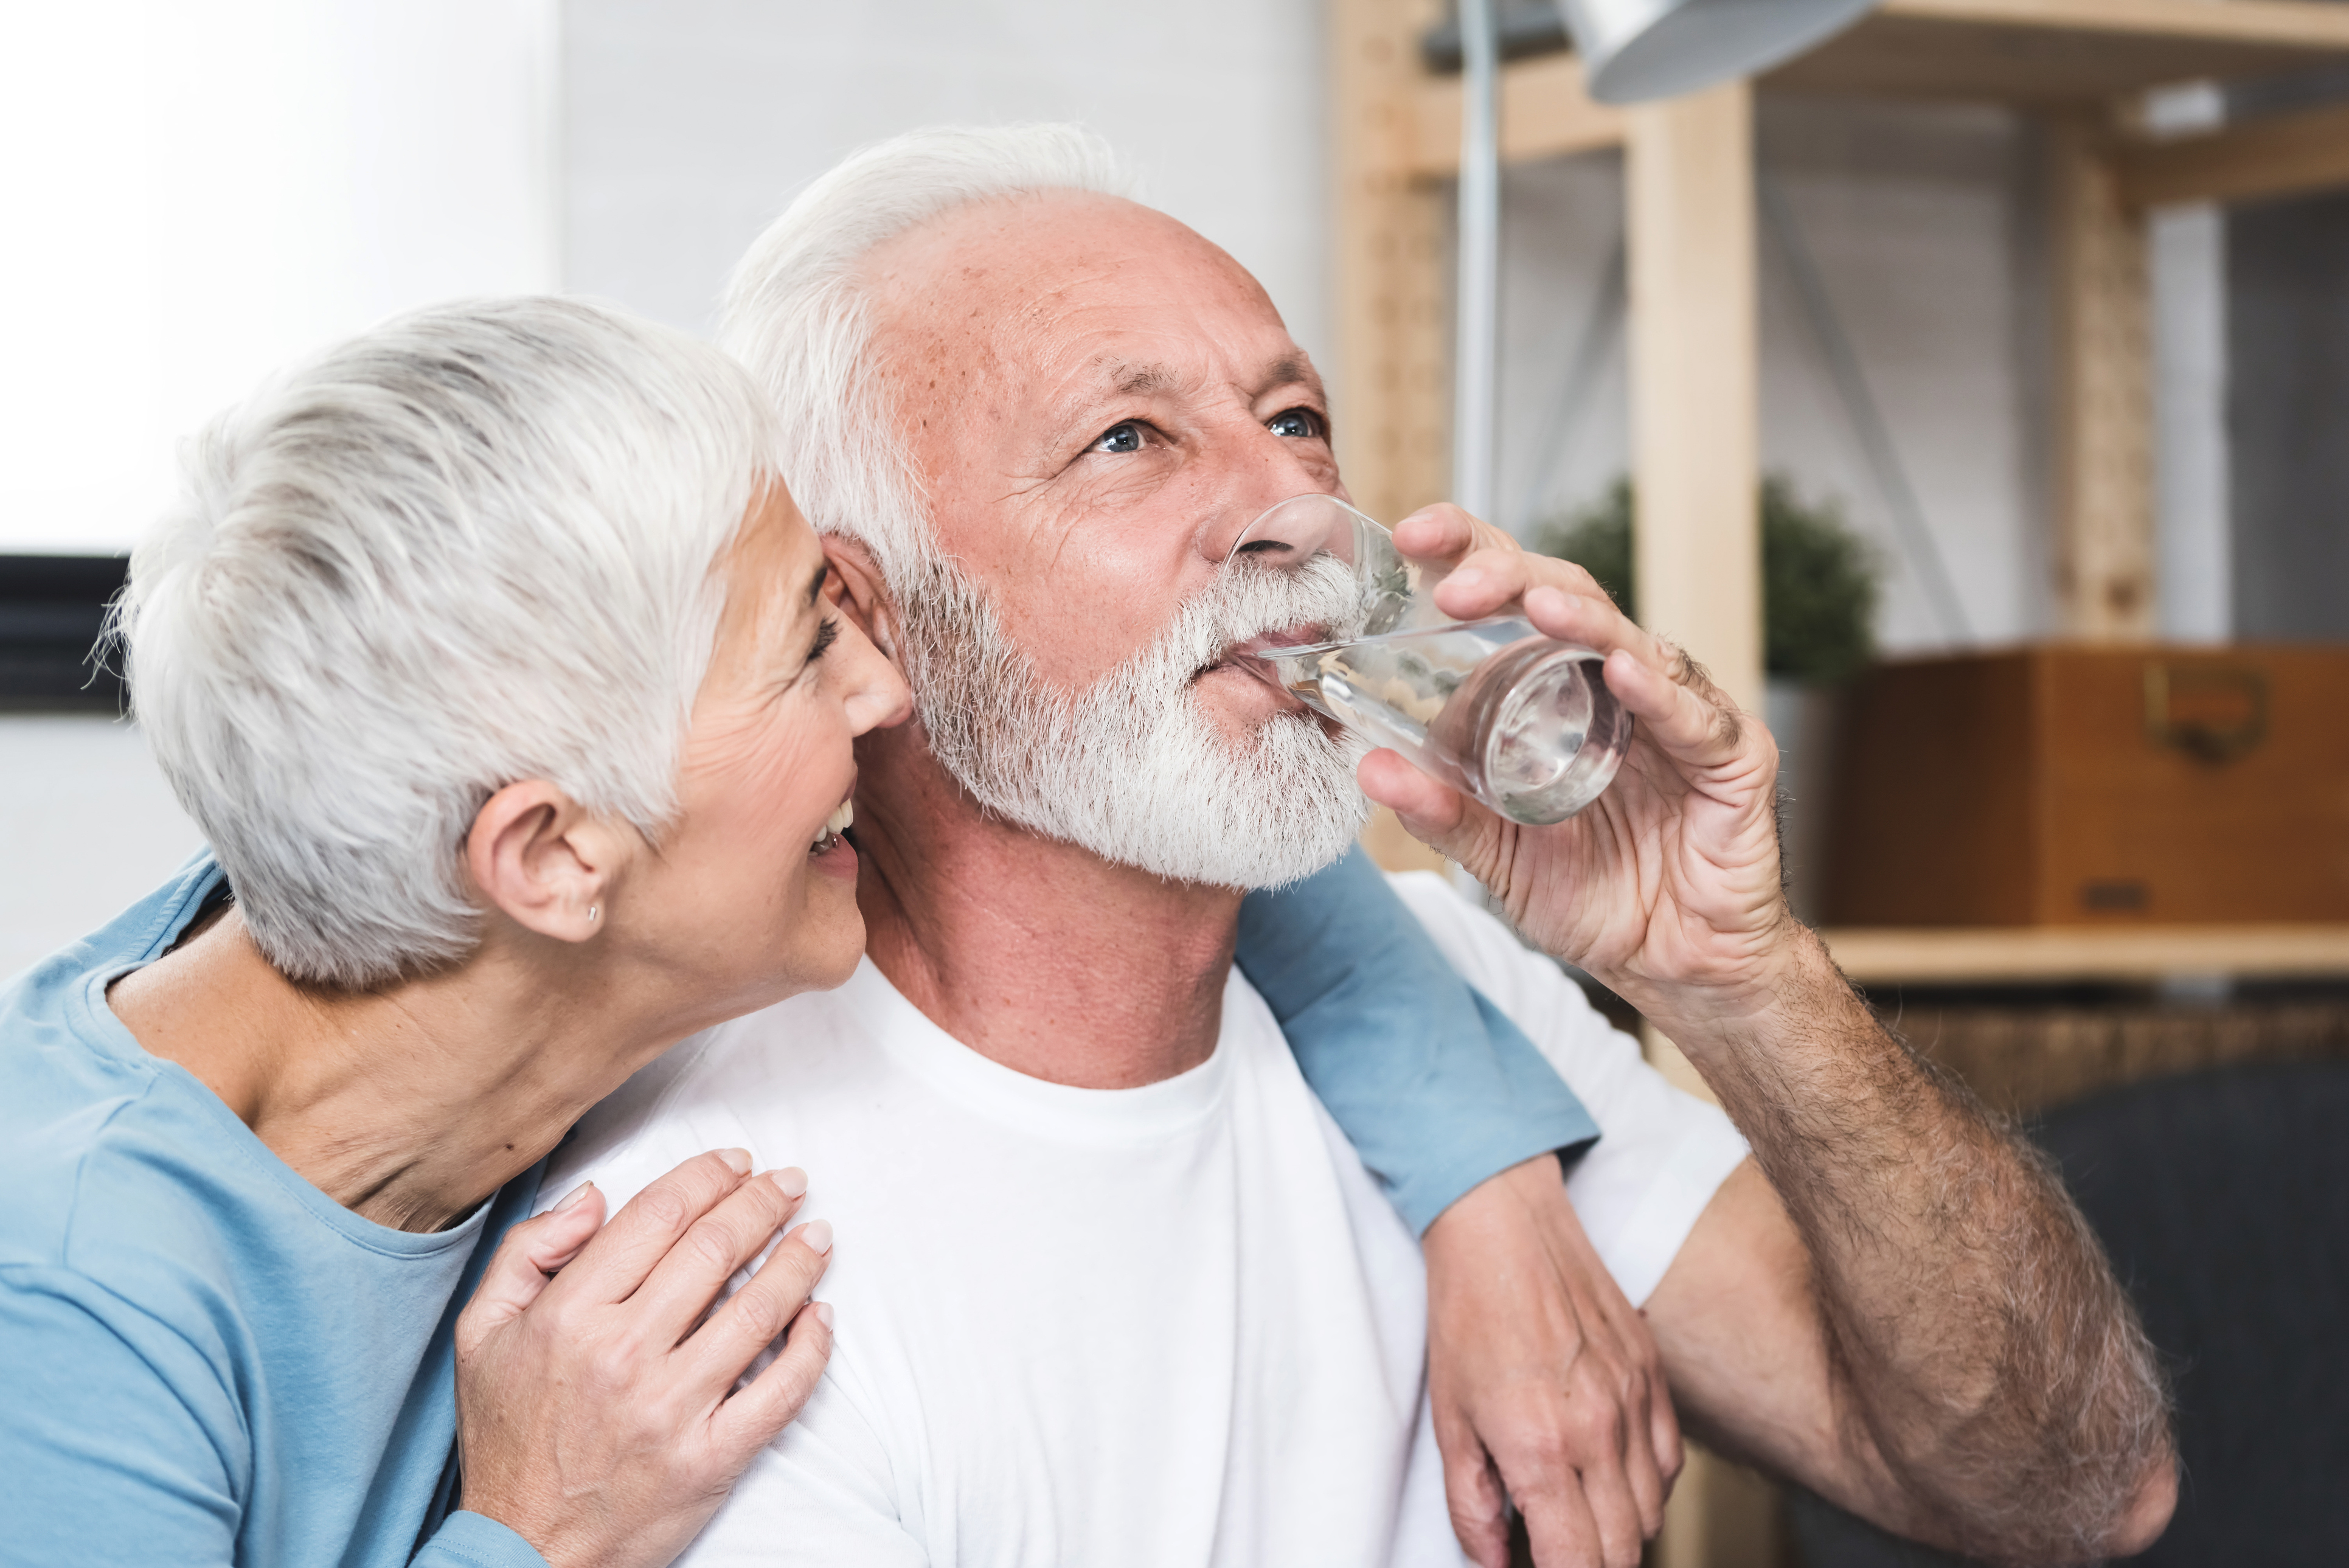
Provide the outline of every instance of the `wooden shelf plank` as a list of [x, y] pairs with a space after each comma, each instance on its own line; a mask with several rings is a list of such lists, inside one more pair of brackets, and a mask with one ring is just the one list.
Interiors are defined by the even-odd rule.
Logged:
[[1872, 15], [1924, 18], [1976, 28], [1999, 28], [2021, 31], [2075, 31], [2286, 46], [2349, 48], [2349, 17], [2335, 5], [2307, 0], [1882, 0]]
[[2239, 977], [2349, 976], [2349, 925], [2281, 925], [2171, 926], [2002, 929], [1931, 928], [1847, 928], [1822, 930], [1821, 936], [1845, 973], [1860, 985], [2157, 980], [2166, 976], [2230, 975]]
[[2104, 99], [2179, 81], [2267, 75], [2349, 61], [2349, 7], [2297, 0], [1887, 0], [1852, 27], [1762, 78], [1765, 88], [1800, 91], [1971, 99], [2039, 106]]
[[[2191, 79], [2254, 76], [2349, 63], [2349, 6], [2308, 0], [1885, 0], [1852, 28], [1764, 77], [1762, 86], [1773, 90], [1983, 100], [2037, 107], [2099, 103], [2151, 87]], [[1620, 145], [1625, 136], [1625, 111], [1593, 101], [1586, 92], [1580, 62], [1568, 53], [1511, 61], [1503, 71], [1502, 157], [1512, 163]], [[1461, 88], [1457, 76], [1428, 76], [1412, 66], [1407, 123], [1364, 160], [1392, 174], [1422, 181], [1452, 176], [1458, 165]], [[2282, 151], [2290, 169], [2266, 178], [2304, 187], [2331, 181], [2332, 144], [2313, 119]], [[2143, 202], [2180, 200], [2163, 181], [2209, 179], [2201, 148], [2167, 158], [2159, 143], [2144, 149]], [[2246, 164], [2229, 144], [2210, 148], [2232, 180]], [[2277, 148], [2245, 146], [2252, 166]], [[2304, 170], [2312, 158], [2324, 164], [2318, 175]]]
[[2247, 120], [2215, 131], [2117, 147], [2111, 154], [2121, 200], [2137, 209], [2192, 201], [2238, 201], [2293, 195], [2349, 184], [2349, 105], [2331, 105], [2321, 108]]
[[[1556, 54], [1512, 63], [1504, 69], [1499, 146], [1504, 162], [1518, 162], [1620, 145], [1626, 137], [1624, 110], [1598, 103], [1587, 95], [1580, 60], [1571, 54]], [[1458, 76], [1423, 77], [1417, 86], [1414, 108], [1414, 137], [1408, 172], [1416, 178], [1450, 177], [1457, 171], [1461, 141], [1462, 90]]]

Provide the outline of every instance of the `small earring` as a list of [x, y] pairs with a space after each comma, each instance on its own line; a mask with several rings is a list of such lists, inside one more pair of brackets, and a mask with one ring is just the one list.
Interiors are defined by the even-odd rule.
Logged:
[[587, 913], [587, 919], [592, 923], [598, 918], [599, 911], [599, 906], [591, 905]]

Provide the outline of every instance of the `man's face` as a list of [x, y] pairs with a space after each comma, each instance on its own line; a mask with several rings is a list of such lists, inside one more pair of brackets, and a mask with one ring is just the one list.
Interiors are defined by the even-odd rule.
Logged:
[[[1184, 602], [1206, 587], [1246, 524], [1281, 499], [1309, 491], [1343, 494], [1329, 438], [1326, 398], [1319, 377], [1255, 280], [1219, 250], [1173, 219], [1113, 197], [1059, 193], [968, 206], [889, 242], [867, 263], [882, 306], [879, 359], [929, 495], [937, 542], [987, 588], [1007, 631], [1049, 683], [1064, 693], [1085, 691], [1157, 635]], [[1270, 688], [1237, 669], [1216, 668], [1198, 677], [1200, 708], [1238, 738], [1283, 706]]]
[[1342, 852], [1366, 810], [1350, 775], [1353, 748], [1268, 685], [1222, 660], [1229, 648], [1260, 633], [1326, 620], [1344, 586], [1305, 573], [1226, 573], [1223, 562], [1249, 521], [1282, 499], [1306, 492], [1340, 493], [1319, 380], [1257, 284], [1226, 256], [1171, 219], [1114, 198], [1057, 193], [965, 207], [879, 248], [869, 261], [878, 374], [926, 495], [937, 552], [956, 564], [921, 587], [897, 583], [916, 696], [937, 760], [983, 803], [1030, 829], [1173, 879], [1271, 886], [1306, 873]]

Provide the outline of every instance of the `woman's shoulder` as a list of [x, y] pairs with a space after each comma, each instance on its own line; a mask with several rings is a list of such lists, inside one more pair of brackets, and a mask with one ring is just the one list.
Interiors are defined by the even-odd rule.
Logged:
[[34, 1047], [20, 1037], [0, 1040], [0, 1186], [10, 1197], [0, 1208], [0, 1359], [38, 1385], [47, 1367], [78, 1367], [70, 1385], [84, 1401], [149, 1399], [218, 1436], [236, 1429], [234, 1313], [221, 1310], [236, 1292], [221, 1219], [185, 1184], [157, 1179], [156, 1155], [176, 1140], [162, 1124], [178, 1119], [154, 1104], [155, 1078], [90, 1069], [68, 1050]]
[[11, 1271], [18, 1289], [36, 1271], [57, 1291], [81, 1280], [102, 1299], [169, 1320], [178, 1307], [198, 1306], [223, 1256], [223, 1230], [233, 1225], [244, 1161], [222, 1147], [202, 1106], [186, 1104], [195, 1086], [175, 1084], [171, 1075], [78, 1049], [69, 1034], [41, 1037], [18, 1027], [0, 1037], [0, 1188], [10, 1194], [0, 1209], [0, 1270]]
[[0, 998], [0, 1289], [17, 1316], [30, 1312], [50, 1336], [78, 1333], [115, 1339], [198, 1368], [219, 1365], [234, 1351], [225, 1341], [223, 1304], [236, 1294], [237, 1260], [269, 1184], [243, 1142], [254, 1141], [230, 1111], [183, 1070], [153, 1058], [103, 1028], [103, 984], [122, 956], [89, 944], [29, 973]]
[[[249, 1472], [243, 1374], [245, 1346], [229, 1239], [196, 1189], [157, 1177], [155, 1153], [170, 1140], [158, 1122], [154, 1078], [90, 1070], [54, 1041], [36, 1046], [19, 1034], [0, 1039], [0, 1185], [10, 1196], [0, 1207], [0, 1408], [11, 1412], [0, 1439], [0, 1461], [26, 1488], [26, 1524], [99, 1532], [87, 1511], [103, 1507], [113, 1535], [156, 1527], [155, 1549], [178, 1560], [188, 1540], [160, 1524], [203, 1521], [241, 1493]], [[91, 1434], [102, 1432], [114, 1469], [89, 1461]], [[207, 1181], [234, 1180], [232, 1172], [212, 1171]]]

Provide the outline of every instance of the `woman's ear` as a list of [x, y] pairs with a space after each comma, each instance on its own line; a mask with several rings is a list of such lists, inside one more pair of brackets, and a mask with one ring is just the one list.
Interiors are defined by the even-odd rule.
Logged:
[[553, 939], [577, 943], [590, 940], [609, 923], [609, 901], [628, 851], [622, 835], [587, 812], [551, 782], [533, 779], [512, 784], [495, 792], [478, 812], [465, 844], [467, 866], [484, 900], [524, 928]]
[[903, 673], [903, 663], [895, 633], [895, 608], [876, 565], [863, 542], [838, 535], [824, 535], [821, 541], [830, 566], [825, 592], [833, 606], [854, 622], [879, 652]]

